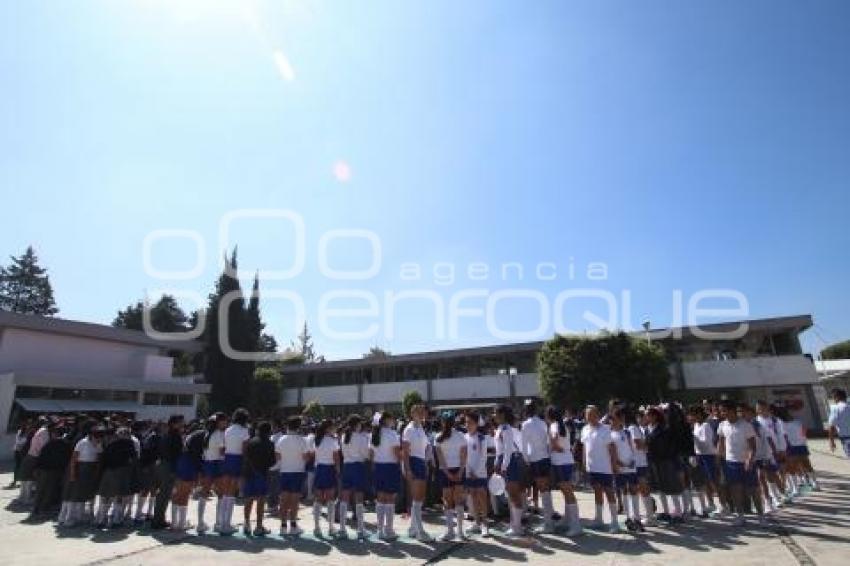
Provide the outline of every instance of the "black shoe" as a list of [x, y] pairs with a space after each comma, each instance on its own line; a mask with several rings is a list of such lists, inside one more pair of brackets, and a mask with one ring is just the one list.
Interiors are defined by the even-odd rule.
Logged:
[[657, 515], [657, 519], [661, 521], [670, 522], [672, 521], [672, 516], [668, 513], [661, 513]]
[[161, 530], [170, 528], [171, 524], [166, 521], [160, 521], [152, 520], [149, 527], [153, 530]]
[[626, 529], [630, 532], [635, 532], [637, 531], [637, 527], [635, 523], [632, 518], [626, 518], [625, 523]]

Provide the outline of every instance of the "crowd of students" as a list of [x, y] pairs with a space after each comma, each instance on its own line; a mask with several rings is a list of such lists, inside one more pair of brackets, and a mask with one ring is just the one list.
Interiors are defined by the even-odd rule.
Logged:
[[[663, 520], [674, 525], [691, 517], [725, 516], [742, 526], [749, 512], [764, 523], [765, 515], [819, 485], [809, 458], [805, 428], [785, 407], [760, 401], [753, 406], [730, 401], [710, 402], [684, 407], [676, 403], [639, 407], [613, 399], [604, 411], [593, 404], [574, 417], [553, 406], [542, 409], [529, 399], [518, 417], [509, 405], [497, 406], [491, 415], [475, 412], [432, 414], [425, 405], [415, 405], [403, 422], [389, 412], [316, 422], [298, 415], [278, 421], [252, 420], [245, 409], [190, 422], [176, 415], [164, 423], [133, 422], [117, 415], [105, 418], [43, 416], [19, 430], [16, 442], [16, 481], [20, 480], [20, 503], [32, 506], [32, 517], [58, 512], [57, 522], [63, 529], [92, 523], [97, 529], [147, 522], [151, 528], [235, 533], [233, 513], [238, 498], [244, 503], [242, 525], [245, 535], [265, 536], [267, 515], [278, 517], [280, 536], [302, 535], [298, 513], [302, 504], [312, 505], [313, 534], [331, 538], [370, 537], [365, 520], [367, 502], [374, 505], [378, 537], [388, 542], [397, 538], [393, 520], [400, 508], [410, 516], [409, 536], [424, 541], [434, 541], [423, 520], [423, 509], [438, 493], [446, 526], [440, 540], [464, 539], [471, 535], [490, 536], [491, 521], [506, 507], [508, 523], [504, 536], [525, 536], [530, 509], [541, 516], [539, 532], [576, 536], [584, 531], [574, 491], [578, 485], [590, 485], [596, 504], [590, 527], [619, 532], [621, 513], [627, 530], [637, 533]], [[197, 526], [187, 519], [191, 500], [197, 505]], [[554, 510], [553, 490], [563, 495], [563, 509]], [[214, 501], [214, 519], [207, 506]]]

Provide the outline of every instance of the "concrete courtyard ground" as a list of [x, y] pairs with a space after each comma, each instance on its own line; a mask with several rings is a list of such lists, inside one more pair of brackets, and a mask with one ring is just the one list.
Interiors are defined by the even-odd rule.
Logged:
[[[576, 539], [546, 535], [513, 540], [496, 535], [493, 539], [476, 538], [468, 542], [424, 544], [404, 538], [390, 545], [377, 541], [326, 541], [307, 536], [294, 542], [274, 536], [263, 539], [211, 536], [129, 529], [106, 531], [86, 529], [58, 530], [52, 521], [36, 523], [22, 522], [28, 514], [11, 503], [18, 491], [0, 489], [0, 545], [3, 565], [97, 564], [154, 566], [160, 564], [256, 564], [260, 563], [346, 565], [385, 563], [406, 564], [479, 564], [507, 562], [553, 564], [575, 563], [588, 564], [733, 564], [737, 566], [763, 564], [774, 566], [847, 564], [850, 547], [850, 460], [829, 454], [824, 441], [812, 442], [814, 465], [821, 475], [823, 491], [811, 493], [772, 516], [770, 527], [760, 528], [751, 523], [745, 528], [734, 528], [729, 521], [696, 519], [682, 526], [651, 528], [641, 535], [590, 532]], [[578, 495], [583, 518], [593, 515], [592, 496], [584, 491]], [[439, 516], [431, 516], [429, 530], [436, 535], [443, 530]], [[406, 533], [407, 522], [396, 518], [396, 532]], [[312, 521], [304, 509], [302, 528], [312, 527]], [[0, 485], [8, 484], [11, 474], [0, 474]], [[277, 532], [278, 522], [269, 520], [266, 526]], [[241, 507], [233, 515], [241, 518]]]

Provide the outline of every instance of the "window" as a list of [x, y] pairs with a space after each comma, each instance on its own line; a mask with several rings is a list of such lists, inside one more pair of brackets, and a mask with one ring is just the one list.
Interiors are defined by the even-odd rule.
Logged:
[[193, 395], [189, 394], [182, 394], [178, 396], [178, 405], [183, 406], [191, 406], [193, 403]]
[[112, 398], [114, 401], [129, 402], [135, 402], [138, 397], [138, 391], [112, 391]]
[[144, 394], [143, 401], [143, 405], [160, 405], [161, 395], [157, 393], [148, 393], [150, 392]]
[[15, 396], [24, 399], [45, 399], [50, 397], [50, 389], [45, 387], [23, 386], [18, 386], [16, 389]]

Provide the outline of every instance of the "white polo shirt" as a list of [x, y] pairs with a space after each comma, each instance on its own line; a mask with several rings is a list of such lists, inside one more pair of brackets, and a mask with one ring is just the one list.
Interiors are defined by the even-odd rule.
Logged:
[[203, 459], [207, 461], [219, 461], [224, 458], [223, 451], [225, 445], [224, 440], [224, 431], [217, 429], [210, 433], [208, 444], [203, 454]]
[[250, 433], [247, 427], [239, 424], [232, 424], [224, 431], [224, 438], [225, 454], [234, 455], [242, 455], [244, 442], [250, 439]]
[[535, 415], [523, 422], [521, 431], [522, 449], [523, 454], [527, 461], [532, 462], [537, 462], [550, 457], [549, 446], [549, 431], [545, 422]]
[[307, 442], [302, 435], [295, 433], [287, 433], [282, 435], [276, 444], [275, 449], [278, 456], [278, 468], [280, 473], [299, 473], [305, 471], [306, 463], [303, 456], [308, 452]]
[[322, 439], [319, 445], [317, 445], [315, 451], [316, 457], [315, 461], [317, 465], [332, 465], [335, 463], [334, 458], [334, 453], [339, 451], [340, 447], [337, 438], [333, 436], [325, 435]]
[[585, 467], [586, 471], [593, 473], [608, 474], [613, 474], [611, 458], [609, 448], [614, 442], [611, 433], [610, 427], [601, 423], [595, 426], [588, 424], [583, 427], [581, 434], [581, 441], [584, 447]]
[[402, 437], [403, 442], [408, 443], [410, 456], [424, 460], [426, 459], [429, 442], [427, 434], [422, 426], [410, 421], [404, 430]]
[[448, 469], [453, 469], [461, 467], [461, 455], [462, 449], [466, 447], [466, 441], [463, 435], [456, 430], [452, 430], [451, 435], [446, 439], [441, 442], [437, 441], [436, 447], [442, 457], [441, 462], [441, 467]]
[[739, 418], [734, 424], [727, 421], [721, 422], [718, 428], [718, 436], [725, 438], [725, 460], [731, 462], [742, 463], [746, 461], [746, 455], [749, 450], [748, 439], [756, 439], [756, 433], [752, 425], [748, 422]]
[[382, 427], [380, 431], [380, 442], [379, 446], [371, 446], [374, 463], [399, 463], [398, 457], [396, 456], [395, 449], [400, 447], [400, 438], [397, 432], [386, 427]]
[[474, 434], [466, 433], [464, 436], [466, 442], [467, 452], [467, 457], [466, 470], [468, 476], [473, 476], [477, 478], [487, 478], [487, 440], [488, 436], [480, 436], [477, 432]]
[[344, 442], [344, 435], [341, 440], [341, 449], [344, 463], [356, 463], [366, 461], [369, 457], [369, 434], [362, 432], [352, 432], [348, 443]]
[[551, 449], [551, 461], [552, 465], [557, 466], [570, 465], [574, 464], [574, 459], [571, 448], [571, 442], [570, 429], [565, 426], [565, 435], [560, 435], [560, 431], [558, 423], [554, 422], [549, 425], [549, 432], [550, 438], [557, 440], [560, 445], [560, 449]]

